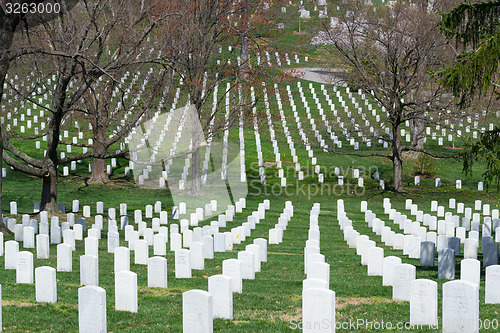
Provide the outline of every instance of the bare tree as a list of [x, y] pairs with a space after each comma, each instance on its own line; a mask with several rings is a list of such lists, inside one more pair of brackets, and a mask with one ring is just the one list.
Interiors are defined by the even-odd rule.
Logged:
[[[403, 169], [402, 156], [403, 151], [416, 151], [436, 157], [450, 157], [446, 155], [434, 154], [423, 149], [423, 131], [431, 114], [437, 120], [450, 102], [450, 96], [445, 94], [431, 73], [446, 61], [450, 50], [438, 27], [439, 17], [436, 7], [426, 1], [418, 2], [402, 0], [397, 0], [386, 6], [371, 5], [356, 1], [340, 14], [339, 23], [335, 28], [328, 28], [323, 36], [327, 48], [333, 56], [334, 65], [345, 70], [344, 81], [350, 86], [360, 88], [383, 107], [381, 126], [387, 130], [386, 135], [377, 135], [375, 139], [382, 139], [390, 145], [391, 153], [351, 154], [361, 156], [380, 156], [392, 160], [394, 180], [393, 189], [398, 192], [403, 190], [402, 173]], [[412, 145], [403, 145], [400, 128], [409, 120], [413, 139]], [[337, 153], [347, 153], [336, 150]]]
[[[215, 137], [237, 122], [243, 108], [240, 101], [236, 102], [238, 93], [232, 93], [232, 104], [229, 112], [222, 116], [220, 111], [229, 110], [221, 107], [214, 109], [206, 106], [207, 99], [212, 98], [215, 87], [220, 86], [224, 87], [226, 83], [230, 83], [230, 90], [225, 90], [218, 102], [223, 103], [226, 95], [234, 91], [243, 90], [244, 94], [247, 89], [257, 77], [256, 73], [262, 74], [259, 68], [252, 68], [250, 61], [251, 42], [254, 38], [251, 33], [255, 27], [254, 21], [264, 25], [263, 20], [257, 19], [259, 10], [267, 10], [270, 6], [264, 6], [267, 1], [254, 1], [246, 0], [242, 2], [225, 0], [204, 0], [196, 1], [177, 0], [173, 1], [159, 1], [159, 12], [170, 13], [176, 13], [178, 19], [166, 22], [164, 27], [166, 32], [165, 37], [166, 51], [163, 56], [165, 63], [175, 74], [182, 78], [185, 90], [189, 97], [189, 103], [195, 107], [199, 118], [191, 121], [201, 121], [203, 131], [211, 127], [211, 136]], [[200, 192], [200, 144], [203, 139], [200, 132], [192, 132], [192, 150], [191, 194], [196, 197]], [[235, 45], [241, 45], [241, 53], [238, 54]], [[257, 9], [256, 5], [262, 5], [261, 9]]]
[[[16, 34], [22, 24], [26, 29], [31, 26], [53, 19], [53, 15], [16, 13], [12, 9], [12, 1], [1, 0], [0, 3], [0, 105], [3, 101], [5, 79], [7, 75], [11, 62], [27, 51], [23, 50], [16, 50], [12, 49]], [[3, 222], [2, 203], [2, 179], [0, 176], [0, 231], [7, 234], [11, 233], [6, 227]], [[43, 0], [21, 0], [16, 2], [21, 6], [28, 4], [37, 5], [44, 2]], [[3, 153], [2, 130], [0, 126], [0, 157]], [[67, 8], [70, 9], [74, 6], [74, 1], [69, 3]], [[0, 171], [2, 168], [3, 159], [0, 159]]]
[[[119, 74], [128, 69], [136, 69], [151, 63], [148, 52], [140, 53], [148, 43], [148, 36], [153, 36], [158, 24], [166, 17], [153, 15], [151, 6], [140, 4], [132, 0], [98, 0], [90, 1], [82, 0], [75, 11], [71, 13], [63, 7], [63, 15], [24, 34], [20, 43], [22, 48], [32, 50], [17, 60], [30, 65], [34, 72], [41, 78], [51, 77], [51, 81], [41, 80], [37, 86], [18, 89], [14, 85], [10, 88], [30, 103], [49, 113], [46, 130], [28, 139], [43, 138], [48, 142], [44, 158], [36, 158], [23, 151], [12, 139], [13, 135], [3, 133], [4, 150], [3, 157], [6, 163], [18, 170], [42, 178], [41, 209], [53, 214], [57, 213], [57, 166], [91, 157], [106, 158], [125, 155], [124, 151], [114, 154], [104, 154], [102, 150], [96, 149], [59, 158], [60, 135], [63, 129], [78, 112], [88, 113], [87, 109], [83, 107], [85, 98], [89, 101], [89, 92], [95, 91], [103, 79], [119, 82]], [[132, 116], [115, 134], [104, 141], [109, 146], [119, 140], [139, 117]], [[160, 91], [165, 71], [159, 71], [158, 77], [153, 84], [148, 98], [153, 99], [156, 92]], [[39, 102], [40, 91], [50, 97], [50, 103], [44, 104]], [[24, 136], [17, 134], [13, 136], [19, 138]]]

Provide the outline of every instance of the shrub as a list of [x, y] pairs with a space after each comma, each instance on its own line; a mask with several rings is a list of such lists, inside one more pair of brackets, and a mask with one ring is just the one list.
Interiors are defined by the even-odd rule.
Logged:
[[421, 175], [432, 176], [435, 174], [436, 170], [436, 166], [435, 159], [428, 155], [420, 152], [414, 164], [414, 174], [417, 175]]

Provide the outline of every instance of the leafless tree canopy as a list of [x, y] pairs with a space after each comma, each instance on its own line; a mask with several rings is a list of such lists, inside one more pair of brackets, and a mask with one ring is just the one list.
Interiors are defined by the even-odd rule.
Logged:
[[[452, 51], [438, 28], [439, 16], [435, 6], [424, 2], [397, 0], [386, 6], [370, 5], [360, 1], [353, 2], [345, 12], [340, 13], [339, 22], [336, 26], [327, 28], [323, 38], [327, 48], [331, 52], [334, 66], [345, 70], [344, 80], [350, 86], [371, 95], [384, 109], [387, 115], [381, 124], [390, 128], [390, 136], [381, 138], [388, 141], [392, 147], [392, 153], [386, 156], [393, 160], [394, 172], [394, 189], [399, 192], [402, 188], [402, 172], [401, 153], [405, 150], [415, 150], [438, 156], [423, 150], [422, 134], [430, 114], [434, 114], [436, 119], [445, 114], [451, 98], [439, 85], [436, 78], [431, 73], [452, 58]], [[412, 146], [403, 146], [400, 133], [400, 125], [407, 121], [411, 124], [413, 141]]]

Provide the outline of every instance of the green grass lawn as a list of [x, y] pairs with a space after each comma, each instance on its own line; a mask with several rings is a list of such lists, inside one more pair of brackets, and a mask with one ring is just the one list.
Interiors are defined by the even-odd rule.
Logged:
[[[174, 279], [174, 253], [167, 254], [169, 276], [168, 289], [147, 288], [147, 266], [131, 264], [131, 271], [138, 273], [139, 313], [133, 314], [114, 310], [114, 289], [113, 256], [106, 252], [106, 220], [100, 247], [99, 265], [100, 285], [106, 290], [108, 325], [109, 331], [157, 331], [180, 332], [182, 328], [182, 292], [192, 289], [207, 289], [207, 277], [222, 272], [221, 266], [224, 259], [236, 258], [239, 251], [259, 237], [267, 238], [269, 229], [273, 227], [288, 200], [293, 201], [295, 213], [285, 233], [282, 245], [268, 245], [268, 262], [263, 265], [255, 280], [243, 280], [243, 294], [234, 294], [234, 317], [233, 321], [214, 319], [214, 331], [227, 332], [292, 332], [295, 323], [301, 319], [301, 295], [303, 275], [303, 250], [307, 236], [309, 212], [315, 202], [322, 204], [319, 222], [321, 233], [321, 252], [331, 267], [330, 286], [337, 294], [337, 321], [359, 320], [392, 322], [409, 321], [409, 303], [391, 301], [391, 287], [383, 287], [381, 277], [367, 276], [366, 267], [360, 265], [360, 259], [353, 249], [348, 248], [336, 219], [336, 203], [339, 198], [344, 199], [346, 212], [357, 230], [368, 235], [385, 249], [385, 256], [394, 255], [402, 257], [404, 262], [418, 265], [418, 261], [402, 255], [402, 251], [396, 251], [379, 244], [380, 240], [366, 225], [360, 209], [360, 202], [367, 199], [370, 208], [381, 218], [388, 221], [382, 210], [382, 199], [389, 196], [394, 208], [403, 211], [405, 199], [410, 198], [426, 212], [430, 212], [430, 200], [437, 200], [446, 207], [448, 198], [453, 197], [471, 207], [477, 198], [497, 208], [499, 197], [497, 192], [477, 192], [464, 185], [464, 190], [455, 190], [451, 181], [459, 172], [459, 164], [446, 161], [439, 170], [445, 185], [437, 190], [430, 182], [423, 182], [420, 187], [409, 186], [406, 193], [400, 194], [374, 189], [375, 182], [368, 181], [365, 191], [348, 192], [346, 186], [334, 193], [328, 194], [327, 185], [336, 185], [336, 179], [329, 179], [321, 192], [313, 179], [297, 183], [291, 179], [285, 195], [279, 193], [276, 179], [270, 178], [267, 186], [254, 186], [247, 199], [247, 209], [227, 225], [227, 229], [245, 222], [248, 215], [265, 199], [271, 199], [271, 209], [246, 241], [226, 253], [217, 253], [214, 260], [205, 260], [205, 271], [193, 271], [193, 279]], [[79, 256], [83, 254], [83, 241], [77, 241], [77, 249], [73, 254], [73, 273], [57, 273], [58, 287], [58, 304], [36, 304], [34, 285], [15, 284], [15, 270], [1, 270], [3, 305], [3, 323], [5, 331], [77, 331], [78, 324], [77, 291], [79, 287]], [[72, 199], [79, 199], [81, 207], [88, 203], [95, 214], [95, 202], [104, 200], [105, 208], [118, 207], [122, 201], [128, 204], [129, 217], [133, 220], [133, 209], [142, 209], [158, 200], [169, 209], [172, 204], [167, 191], [138, 189], [129, 178], [121, 176], [118, 168], [111, 184], [106, 186], [90, 186], [85, 184], [86, 171], [83, 165], [73, 177], [61, 178], [59, 200], [69, 206]], [[8, 215], [8, 201], [17, 200], [20, 214], [32, 212], [32, 202], [37, 200], [40, 181], [10, 170], [4, 189], [4, 214]], [[319, 163], [349, 167], [378, 164], [379, 160], [343, 157], [317, 151]], [[481, 319], [497, 319], [499, 305], [484, 305], [484, 276], [481, 287]], [[256, 156], [252, 131], [246, 131], [247, 163], [253, 163]], [[417, 269], [417, 278], [437, 279], [437, 269]], [[35, 267], [48, 265], [56, 268], [55, 246], [51, 246], [51, 260], [35, 260]], [[318, 192], [310, 197], [301, 191], [302, 182]], [[270, 145], [264, 145], [264, 156], [271, 160], [272, 152]], [[249, 180], [256, 180], [258, 174], [250, 169]], [[4, 257], [0, 257], [0, 268], [4, 265]], [[459, 276], [459, 264], [457, 260], [457, 279]], [[268, 168], [269, 176], [273, 173], [273, 168]], [[381, 174], [389, 175], [389, 168]], [[479, 179], [477, 174], [471, 185]], [[444, 281], [438, 280], [440, 289]], [[121, 245], [125, 244], [121, 233]], [[264, 137], [264, 127], [260, 133]], [[406, 174], [404, 179], [412, 179]]]
[[[131, 264], [131, 271], [137, 273], [139, 310], [137, 314], [114, 310], [114, 288], [113, 255], [107, 253], [107, 214], [104, 214], [104, 228], [99, 245], [99, 285], [106, 290], [108, 330], [112, 332], [182, 332], [182, 293], [192, 289], [208, 289], [208, 277], [222, 272], [222, 260], [233, 258], [256, 238], [268, 238], [269, 229], [274, 227], [288, 200], [294, 204], [294, 215], [284, 233], [283, 244], [268, 246], [268, 259], [254, 280], [243, 280], [243, 294], [233, 293], [234, 320], [214, 319], [214, 332], [294, 332], [302, 316], [301, 305], [302, 283], [305, 278], [303, 253], [308, 234], [310, 211], [314, 203], [320, 203], [319, 225], [321, 233], [321, 251], [330, 267], [330, 287], [336, 294], [336, 320], [341, 323], [354, 322], [364, 326], [354, 330], [350, 324], [343, 332], [369, 332], [366, 326], [387, 323], [409, 322], [409, 302], [392, 301], [392, 288], [382, 286], [382, 277], [367, 276], [367, 267], [361, 265], [355, 249], [349, 249], [337, 222], [337, 200], [343, 198], [346, 212], [356, 230], [368, 236], [384, 249], [384, 256], [394, 255], [401, 257], [403, 261], [417, 266], [417, 277], [438, 281], [439, 290], [438, 314], [441, 320], [441, 291], [444, 280], [437, 280], [437, 268], [420, 268], [418, 260], [410, 259], [399, 251], [386, 247], [364, 221], [364, 214], [360, 212], [360, 201], [367, 201], [369, 208], [396, 231], [382, 208], [383, 198], [390, 198], [392, 207], [409, 215], [405, 208], [405, 199], [412, 199], [425, 213], [429, 213], [432, 199], [447, 207], [449, 198], [453, 198], [471, 208], [478, 199], [498, 210], [500, 195], [492, 186], [482, 193], [476, 190], [485, 166], [478, 162], [470, 176], [462, 175], [462, 163], [455, 159], [436, 160], [433, 177], [421, 179], [421, 186], [414, 186], [414, 159], [405, 156], [403, 178], [405, 193], [394, 193], [389, 190], [393, 178], [391, 161], [386, 158], [346, 156], [325, 152], [319, 148], [297, 88], [297, 82], [301, 82], [310, 111], [318, 130], [331, 148], [333, 144], [317, 109], [307, 81], [295, 80], [278, 84], [285, 117], [305, 179], [299, 182], [283, 129], [274, 90], [271, 84], [266, 85], [272, 121], [287, 182], [286, 189], [281, 187], [277, 168], [266, 166], [267, 185], [260, 185], [256, 142], [251, 117], [245, 119], [244, 131], [246, 164], [249, 189], [247, 208], [221, 231], [226, 231], [245, 222], [263, 200], [271, 199], [271, 208], [249, 237], [231, 251], [215, 254], [215, 259], [205, 260], [204, 271], [193, 270], [192, 279], [176, 279], [174, 273], [174, 253], [168, 250], [168, 289], [147, 288], [147, 266]], [[73, 272], [57, 272], [58, 302], [54, 304], [35, 303], [35, 284], [16, 284], [15, 270], [4, 270], [4, 256], [0, 256], [0, 283], [2, 287], [2, 317], [4, 332], [74, 332], [78, 330], [79, 257], [84, 254], [84, 241], [77, 241], [73, 257]], [[126, 203], [131, 224], [134, 224], [134, 211], [161, 200], [163, 209], [170, 212], [174, 204], [169, 191], [144, 189], [136, 185], [133, 178], [123, 175], [129, 161], [118, 159], [109, 184], [101, 186], [88, 184], [88, 159], [77, 165], [77, 169], [64, 178], [60, 167], [58, 202], [66, 205], [66, 211], [70, 211], [72, 200], [80, 200], [80, 208], [89, 204], [94, 217], [97, 201], [104, 201], [104, 209], [119, 208], [120, 203]], [[317, 19], [301, 20], [301, 28], [306, 34], [298, 34], [298, 7], [296, 2], [288, 8], [289, 19], [276, 44], [284, 66], [283, 54], [288, 51], [292, 67], [324, 67], [324, 52], [308, 43], [321, 22]], [[8, 177], [3, 179], [3, 215], [21, 220], [22, 214], [33, 214], [33, 203], [40, 201], [41, 180], [7, 168]], [[286, 84], [290, 84], [302, 125], [320, 166], [325, 174], [325, 182], [319, 185], [287, 98]], [[275, 159], [266, 117], [258, 124], [264, 162], [273, 163]], [[317, 82], [312, 84], [323, 107], [327, 118], [348, 152], [355, 151], [341, 134], [342, 129], [330, 110]], [[499, 319], [500, 305], [484, 305], [484, 273], [483, 269], [480, 290], [480, 317], [482, 321]], [[352, 130], [350, 119], [358, 116], [356, 111], [349, 117], [343, 110], [331, 86], [327, 91], [335, 105], [342, 122]], [[36, 149], [34, 141], [12, 140], [33, 157], [43, 157], [43, 149]], [[56, 266], [56, 245], [51, 245], [51, 259], [36, 259], [36, 250], [26, 249], [34, 253], [34, 266]], [[445, 138], [445, 146], [439, 146], [436, 140], [428, 139], [427, 148], [437, 153], [447, 154], [455, 152]], [[361, 142], [359, 152], [389, 152], [378, 143], [368, 148]], [[357, 167], [365, 181], [365, 188], [358, 188], [352, 173]], [[370, 178], [375, 170], [386, 183], [386, 190], [378, 190], [378, 182]], [[228, 142], [240, 145], [238, 129], [231, 128]], [[13, 217], [9, 211], [9, 201], [17, 201], [19, 215]], [[335, 167], [339, 167], [346, 183], [341, 187], [333, 171]], [[498, 121], [491, 113], [481, 119], [481, 126]], [[374, 125], [378, 122], [365, 105], [361, 105], [369, 121]], [[354, 107], [344, 88], [339, 88], [348, 107]], [[182, 91], [177, 107], [185, 105], [186, 95]], [[69, 136], [79, 134], [72, 124], [68, 125]], [[462, 179], [463, 190], [455, 189], [456, 179]], [[460, 276], [460, 256], [457, 260], [456, 279]], [[91, 136], [91, 131], [83, 130], [85, 143]], [[435, 177], [441, 178], [442, 187], [435, 188]], [[255, 87], [257, 96], [263, 95], [263, 87]], [[120, 231], [120, 245], [125, 246], [124, 233]], [[169, 94], [165, 104], [170, 108], [173, 98]], [[300, 64], [295, 63], [293, 54], [300, 54]], [[263, 109], [262, 97], [257, 104], [260, 113]], [[214, 218], [203, 221], [200, 225], [208, 225]], [[460, 148], [463, 142], [456, 140], [453, 144]], [[25, 118], [33, 121], [38, 112]], [[93, 223], [93, 217], [87, 220], [87, 228]], [[26, 134], [33, 135], [33, 129], [26, 129]], [[312, 3], [306, 2], [307, 9], [312, 10]], [[12, 240], [14, 236], [5, 236], [4, 241]], [[424, 329], [416, 329], [411, 332], [432, 331]], [[261, 54], [263, 66], [268, 60]], [[394, 330], [394, 332], [408, 332], [408, 329]], [[222, 137], [217, 137], [214, 142], [220, 143]], [[277, 61], [271, 52], [271, 62]], [[361, 98], [353, 92], [359, 104]], [[150, 225], [151, 219], [142, 218]], [[221, 58], [228, 54], [225, 48]], [[302, 61], [307, 55], [310, 62]], [[73, 153], [82, 151], [74, 147]], [[86, 130], [86, 122], [80, 125]], [[381, 110], [373, 103], [379, 114]]]

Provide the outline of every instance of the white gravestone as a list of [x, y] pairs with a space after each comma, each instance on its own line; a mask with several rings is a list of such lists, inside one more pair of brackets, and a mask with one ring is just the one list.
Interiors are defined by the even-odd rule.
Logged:
[[233, 292], [242, 293], [242, 284], [241, 265], [240, 261], [236, 259], [227, 259], [222, 262], [222, 272], [224, 276], [229, 276], [232, 280], [232, 284]]
[[191, 266], [190, 259], [190, 251], [185, 249], [182, 249], [175, 251], [175, 277], [178, 278], [191, 278], [192, 276]]
[[116, 231], [108, 231], [107, 236], [108, 242], [107, 240], [108, 253], [114, 253], [117, 247], [119, 247], [119, 233]]
[[311, 288], [302, 291], [302, 327], [304, 333], [328, 332], [335, 333], [335, 294], [332, 290], [321, 288]]
[[29, 284], [33, 283], [33, 253], [25, 251], [22, 251], [17, 254], [16, 277], [16, 283], [25, 283]]
[[98, 257], [91, 255], [84, 255], [80, 257], [80, 284], [83, 286], [98, 286], [99, 284]]
[[35, 229], [32, 227], [24, 227], [23, 230], [23, 247], [26, 248], [34, 248], [35, 246]]
[[369, 252], [367, 253], [368, 273], [369, 276], [382, 276], [383, 274], [383, 268], [384, 250], [383, 248], [376, 247], [369, 249]]
[[320, 262], [314, 262], [309, 265], [308, 266], [307, 277], [308, 279], [313, 278], [323, 279], [325, 282], [326, 280], [329, 286], [330, 270], [330, 266], [328, 263]]
[[456, 280], [444, 283], [442, 287], [443, 291], [442, 304], [442, 332], [445, 333], [459, 332], [470, 333], [475, 333], [479, 332], [479, 287], [477, 284], [467, 281]]
[[312, 288], [319, 288], [328, 289], [329, 287], [327, 281], [321, 279], [311, 278], [312, 279], [307, 279], [303, 280], [303, 290], [304, 290]]
[[5, 258], [4, 259], [5, 269], [16, 269], [17, 263], [17, 257], [19, 250], [19, 243], [15, 241], [11, 240], [6, 242], [5, 243], [5, 255], [4, 253]]
[[204, 270], [204, 268], [203, 243], [199, 242], [193, 242], [190, 247], [191, 265], [191, 269], [202, 270]]
[[469, 281], [475, 283], [479, 285], [480, 283], [480, 277], [481, 263], [479, 260], [471, 259], [463, 259], [460, 263], [460, 279], [462, 280]]
[[426, 279], [417, 279], [412, 281], [411, 282], [410, 307], [410, 324], [412, 325], [432, 326], [437, 328], [438, 324], [438, 289], [437, 282]]
[[183, 333], [213, 333], [213, 297], [209, 292], [195, 289], [183, 293]]
[[412, 265], [408, 264], [400, 264], [394, 266], [393, 277], [393, 300], [399, 300], [410, 301], [411, 289], [411, 281], [416, 279], [416, 267]]
[[260, 272], [261, 270], [260, 250], [260, 248], [258, 245], [254, 244], [250, 244], [245, 247], [245, 250], [248, 252], [254, 253], [255, 257], [254, 258], [254, 268], [255, 272]]
[[102, 288], [95, 286], [86, 286], [78, 289], [78, 301], [79, 323], [79, 332], [92, 332], [107, 333], [106, 303], [106, 291]]
[[115, 309], [118, 311], [127, 311], [136, 313], [138, 311], [137, 282], [137, 274], [133, 272], [127, 271], [121, 271], [115, 274]]
[[254, 244], [255, 244], [259, 245], [260, 253], [260, 261], [263, 262], [267, 262], [267, 240], [263, 238], [258, 238], [254, 240]]
[[130, 269], [130, 250], [126, 247], [119, 247], [115, 249], [114, 258], [114, 272], [116, 273], [120, 271], [129, 271]]
[[170, 245], [170, 251], [176, 251], [182, 249], [182, 235], [178, 233], [173, 233], [171, 232], [170, 238], [171, 236]]
[[208, 278], [208, 291], [213, 297], [213, 314], [214, 318], [233, 319], [233, 295], [232, 278], [222, 275], [215, 275]]
[[135, 264], [147, 265], [147, 261], [149, 256], [148, 251], [149, 253], [149, 248], [148, 244], [146, 240], [138, 240], [136, 241], [135, 242], [135, 253], [134, 260]]
[[400, 257], [392, 256], [388, 256], [383, 259], [383, 286], [392, 286], [393, 284], [394, 267], [397, 265], [402, 263], [402, 261]]
[[49, 236], [44, 234], [40, 234], [36, 236], [37, 260], [38, 259], [49, 259], [50, 255]]
[[93, 237], [87, 237], [84, 242], [85, 248], [85, 255], [90, 255], [98, 257], [99, 252], [98, 247], [98, 239]]
[[157, 256], [162, 256], [166, 255], [166, 236], [162, 234], [157, 234], [155, 235], [154, 236], [153, 245], [154, 255]]
[[57, 303], [57, 290], [56, 271], [53, 267], [43, 266], [35, 269], [35, 277], [36, 299], [37, 302], [42, 302]]
[[225, 236], [225, 235], [226, 234], [217, 232], [217, 233], [214, 234], [214, 252], [225, 252], [225, 241], [226, 243]]
[[240, 261], [241, 265], [241, 274], [243, 279], [251, 279], [251, 280], [255, 279], [255, 266], [254, 261], [256, 260], [255, 255], [254, 253], [245, 251], [242, 251], [238, 253], [238, 260]]
[[162, 257], [152, 257], [148, 259], [148, 287], [167, 288], [167, 259]]
[[491, 265], [486, 267], [485, 274], [485, 304], [500, 304], [500, 265]]
[[72, 270], [72, 250], [70, 245], [66, 244], [60, 244], [58, 245], [57, 246], [57, 271], [67, 272], [71, 272]]

